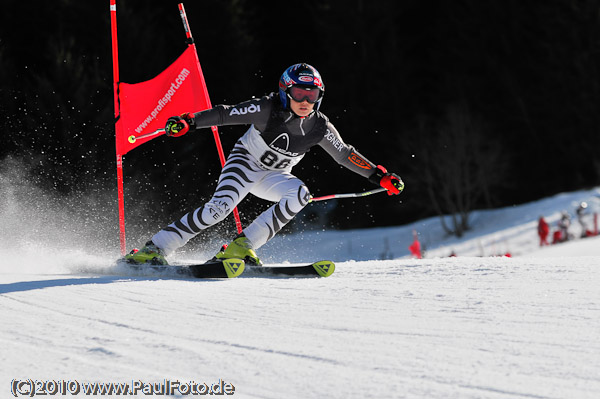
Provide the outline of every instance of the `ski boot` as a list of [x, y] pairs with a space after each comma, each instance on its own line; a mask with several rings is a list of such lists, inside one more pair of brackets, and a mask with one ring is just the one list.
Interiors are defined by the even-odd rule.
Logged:
[[124, 257], [124, 259], [127, 263], [140, 264], [165, 265], [169, 265], [165, 257], [160, 248], [157, 247], [152, 241], [148, 241], [142, 249], [133, 249], [129, 254]]
[[228, 245], [224, 245], [221, 249], [215, 256], [213, 259], [218, 260], [236, 258], [244, 260], [246, 264], [258, 266], [262, 265], [262, 263], [254, 250], [251, 242], [242, 234], [236, 238]]

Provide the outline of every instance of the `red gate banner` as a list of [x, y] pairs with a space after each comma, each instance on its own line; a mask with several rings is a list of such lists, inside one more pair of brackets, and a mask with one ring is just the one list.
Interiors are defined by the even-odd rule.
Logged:
[[118, 84], [120, 108], [120, 114], [117, 123], [117, 154], [123, 155], [140, 145], [156, 137], [160, 136], [163, 132], [147, 137], [140, 137], [164, 128], [167, 119], [171, 116], [187, 112], [195, 112], [210, 108], [201, 90], [205, 83], [200, 71], [194, 46], [189, 46], [177, 60], [155, 78], [144, 82], [134, 84], [122, 83]]
[[[110, 0], [112, 52], [113, 58], [113, 85], [115, 109], [117, 184], [120, 240], [121, 254], [126, 253], [123, 171], [123, 155], [135, 148], [163, 134], [166, 121], [169, 117], [187, 112], [196, 112], [211, 108], [210, 100], [183, 4], [178, 5], [187, 38], [188, 47], [177, 60], [155, 78], [141, 83], [131, 84], [120, 82], [119, 75], [118, 49], [117, 38], [116, 0]], [[211, 126], [221, 165], [226, 163], [217, 127]], [[233, 212], [238, 233], [243, 232], [238, 210], [234, 207]]]

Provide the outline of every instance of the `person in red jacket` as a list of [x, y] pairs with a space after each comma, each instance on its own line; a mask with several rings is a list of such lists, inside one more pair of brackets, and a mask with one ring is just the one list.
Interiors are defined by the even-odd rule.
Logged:
[[538, 233], [540, 240], [540, 247], [545, 245], [549, 245], [548, 240], [547, 242], [548, 236], [550, 231], [548, 223], [545, 220], [543, 216], [540, 216], [538, 223]]
[[419, 259], [422, 259], [421, 244], [418, 238], [418, 235], [416, 231], [413, 231], [413, 243], [409, 246], [409, 250], [411, 253], [412, 257]]

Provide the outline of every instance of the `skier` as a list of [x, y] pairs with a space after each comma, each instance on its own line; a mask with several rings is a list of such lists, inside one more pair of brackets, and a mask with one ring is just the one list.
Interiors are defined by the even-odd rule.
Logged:
[[260, 215], [235, 238], [229, 245], [224, 247], [215, 255], [215, 259], [241, 258], [249, 264], [262, 264], [255, 250], [263, 245], [308, 204], [311, 195], [305, 184], [291, 173], [293, 166], [297, 164], [311, 147], [318, 145], [340, 164], [388, 190], [388, 195], [397, 195], [403, 190], [404, 184], [399, 176], [388, 172], [382, 165], [375, 165], [342, 140], [337, 130], [324, 114], [319, 111], [324, 93], [324, 85], [318, 70], [305, 63], [293, 65], [286, 69], [280, 78], [278, 95], [274, 93], [240, 103], [234, 106], [222, 105], [197, 113], [186, 113], [168, 118], [164, 132], [171, 137], [183, 136], [188, 130], [227, 125], [250, 125], [249, 129], [235, 144], [221, 172], [215, 192], [208, 202], [158, 232], [139, 250], [134, 250], [124, 258], [129, 262], [139, 263], [168, 264], [165, 257], [184, 245], [202, 230], [222, 221], [247, 194], [251, 193], [259, 197], [276, 203]]

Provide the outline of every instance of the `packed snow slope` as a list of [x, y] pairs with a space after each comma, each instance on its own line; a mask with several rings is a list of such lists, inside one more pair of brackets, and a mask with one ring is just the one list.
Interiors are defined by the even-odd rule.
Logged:
[[[600, 237], [591, 237], [539, 250], [535, 231], [537, 218], [543, 213], [554, 224], [561, 210], [574, 211], [573, 205], [585, 200], [593, 211], [598, 206], [597, 189], [566, 194], [522, 206], [474, 213], [471, 231], [461, 239], [445, 238], [435, 219], [393, 228], [338, 232], [313, 232], [278, 238], [263, 249], [267, 260], [299, 262], [325, 257], [338, 261], [335, 275], [328, 278], [286, 278], [242, 277], [230, 280], [202, 280], [167, 278], [129, 273], [73, 238], [70, 247], [52, 240], [56, 236], [70, 237], [52, 219], [66, 217], [55, 208], [42, 225], [5, 194], [0, 214], [5, 222], [0, 237], [0, 398], [27, 392], [30, 379], [52, 393], [53, 381], [80, 391], [76, 397], [123, 397], [125, 393], [86, 395], [91, 383], [126, 383], [127, 392], [146, 397], [140, 387], [181, 384], [171, 397], [188, 397], [185, 383], [194, 382], [194, 390], [206, 385], [217, 394], [225, 389], [236, 398], [596, 398], [600, 395]], [[406, 257], [414, 229], [428, 249], [425, 260]], [[203, 253], [186, 253], [175, 260], [184, 262], [208, 257]], [[513, 258], [487, 256], [511, 251]], [[286, 242], [296, 246], [282, 254]], [[453, 250], [459, 257], [445, 258]], [[37, 235], [26, 234], [34, 226]]]

